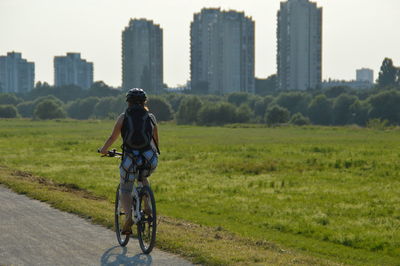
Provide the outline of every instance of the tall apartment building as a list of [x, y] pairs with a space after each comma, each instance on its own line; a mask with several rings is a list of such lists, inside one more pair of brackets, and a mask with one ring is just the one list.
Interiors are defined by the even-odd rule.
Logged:
[[89, 89], [93, 83], [93, 63], [89, 62], [81, 58], [80, 53], [67, 53], [66, 56], [54, 56], [54, 82], [57, 87], [61, 86], [74, 85], [81, 87], [83, 89]]
[[122, 87], [125, 89], [135, 88], [136, 87], [145, 89], [153, 93], [159, 92], [163, 87], [163, 31], [160, 26], [155, 24], [151, 21], [143, 19], [131, 19], [128, 26], [122, 31]]
[[0, 56], [0, 92], [4, 92], [19, 93], [27, 92], [33, 89], [34, 85], [35, 75], [35, 67], [33, 62], [29, 62], [25, 59], [23, 59], [21, 53], [10, 52], [5, 56]]
[[373, 84], [374, 82], [373, 74], [373, 70], [372, 69], [362, 68], [356, 70], [356, 80], [362, 82], [360, 81], [365, 81], [370, 83]]
[[254, 32], [255, 24], [253, 20], [242, 12], [230, 11], [222, 11], [219, 9], [202, 9], [200, 13], [194, 14], [194, 18], [191, 24], [191, 85], [192, 89], [198, 92], [220, 94], [240, 91], [254, 93], [255, 87], [255, 79], [254, 75], [255, 63], [255, 49], [254, 40], [255, 36]]
[[322, 72], [322, 8], [318, 8], [316, 4], [307, 0], [289, 0], [285, 2], [281, 2], [277, 17], [277, 60], [278, 88], [282, 90], [303, 90], [320, 87]]

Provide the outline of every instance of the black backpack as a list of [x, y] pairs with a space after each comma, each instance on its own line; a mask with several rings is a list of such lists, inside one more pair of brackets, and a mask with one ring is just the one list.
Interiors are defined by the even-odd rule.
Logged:
[[129, 108], [125, 111], [123, 124], [122, 128], [123, 146], [124, 149], [132, 149], [142, 151], [146, 150], [151, 148], [151, 141], [153, 137], [153, 130], [155, 123], [150, 116], [148, 111], [138, 105]]

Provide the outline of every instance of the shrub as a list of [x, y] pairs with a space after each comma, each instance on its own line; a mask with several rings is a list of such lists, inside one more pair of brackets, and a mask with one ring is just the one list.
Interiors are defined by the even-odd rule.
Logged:
[[295, 113], [291, 118], [289, 122], [294, 125], [300, 126], [307, 125], [311, 124], [311, 122], [309, 118], [304, 116], [300, 113]]
[[314, 124], [327, 125], [331, 124], [332, 118], [332, 104], [330, 100], [328, 100], [326, 96], [322, 94], [316, 96], [311, 102], [308, 108], [308, 113], [310, 118], [313, 123]]
[[199, 98], [199, 97], [195, 96], [191, 96], [185, 98], [181, 101], [177, 115], [177, 120], [178, 124], [189, 124], [196, 123], [198, 118], [198, 114], [200, 110], [202, 107], [202, 103]]
[[33, 114], [35, 106], [35, 102], [33, 101], [27, 101], [25, 102], [19, 103], [16, 107], [18, 111], [18, 112], [21, 116], [25, 118], [29, 118], [33, 117]]
[[69, 105], [67, 109], [68, 115], [69, 117], [77, 119], [87, 119], [91, 116], [93, 115], [95, 106], [99, 101], [100, 100], [96, 97], [90, 97], [83, 99], [79, 99], [73, 102]]
[[244, 103], [249, 99], [250, 94], [243, 92], [235, 92], [228, 95], [227, 100], [228, 102], [237, 106], [239, 106]]
[[116, 109], [114, 108], [116, 104], [116, 98], [112, 97], [103, 97], [105, 98], [101, 98], [97, 103], [94, 108], [94, 116], [97, 118], [108, 118], [111, 116], [108, 114], [112, 114], [112, 117], [115, 118], [114, 116], [118, 113]]
[[369, 117], [372, 118], [387, 119], [391, 123], [400, 124], [400, 92], [393, 90], [389, 91], [385, 91], [372, 96], [368, 98], [367, 102], [370, 104], [371, 108], [369, 113]]
[[379, 130], [383, 130], [388, 127], [389, 121], [387, 120], [383, 120], [375, 118], [376, 119], [371, 119], [367, 121], [367, 128], [375, 129]]
[[281, 107], [277, 105], [273, 106], [272, 106], [267, 112], [265, 116], [265, 120], [268, 125], [273, 125], [278, 124], [285, 123], [289, 121], [290, 113], [286, 108]]
[[18, 114], [16, 107], [12, 105], [0, 105], [0, 118], [15, 118], [19, 115]]
[[67, 117], [65, 112], [60, 105], [59, 105], [54, 101], [50, 99], [46, 99], [48, 100], [41, 101], [35, 108], [34, 113], [34, 117], [40, 119], [52, 119], [63, 118]]
[[334, 100], [333, 105], [332, 112], [333, 110], [333, 123], [336, 125], [345, 125], [354, 122], [356, 114], [353, 111], [351, 107], [358, 99], [356, 96], [346, 94], [342, 94]]
[[205, 105], [199, 110], [198, 117], [198, 123], [201, 125], [221, 125], [229, 123], [234, 123], [236, 120], [236, 109], [234, 105], [224, 102], [217, 104], [213, 104], [209, 103]]
[[168, 121], [173, 119], [172, 109], [170, 105], [167, 101], [160, 97], [151, 97], [148, 102], [148, 106], [150, 110], [150, 112], [154, 113], [158, 121]]
[[14, 94], [4, 93], [0, 93], [0, 105], [14, 105], [14, 106], [23, 101], [21, 100], [23, 99], [17, 98]]
[[242, 104], [238, 109], [237, 107], [236, 118], [237, 119], [235, 119], [237, 123], [245, 123], [249, 122], [253, 114], [250, 108], [247, 104]]

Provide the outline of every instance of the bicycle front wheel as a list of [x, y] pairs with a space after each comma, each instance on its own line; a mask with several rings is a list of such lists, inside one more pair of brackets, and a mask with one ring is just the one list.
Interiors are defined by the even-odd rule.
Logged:
[[156, 208], [154, 194], [149, 186], [144, 186], [141, 190], [139, 196], [140, 203], [139, 208], [141, 215], [141, 219], [137, 225], [138, 237], [139, 243], [143, 253], [148, 254], [151, 252], [155, 244], [156, 238], [156, 229], [157, 225], [156, 221]]
[[118, 242], [121, 246], [125, 246], [128, 244], [129, 240], [129, 235], [126, 235], [122, 234], [122, 230], [125, 222], [125, 217], [126, 215], [122, 207], [122, 205], [120, 195], [120, 186], [119, 184], [116, 191], [115, 210], [115, 230]]

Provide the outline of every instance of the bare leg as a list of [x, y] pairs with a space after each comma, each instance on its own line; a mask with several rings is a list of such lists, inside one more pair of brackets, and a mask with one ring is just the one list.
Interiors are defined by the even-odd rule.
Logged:
[[[151, 212], [148, 200], [149, 200], [147, 196], [148, 195], [144, 195], [143, 199], [144, 201], [144, 211], [147, 215], [151, 215]], [[146, 185], [148, 186], [150, 185], [148, 180], [147, 177], [142, 177], [142, 183], [145, 187]]]
[[123, 227], [123, 230], [124, 234], [130, 234], [131, 232], [131, 227], [133, 223], [132, 218], [132, 204], [131, 187], [134, 184], [131, 182], [124, 182], [122, 180], [120, 184], [121, 188], [120, 193], [122, 209], [124, 210], [125, 214], [125, 223]]
[[122, 206], [125, 212], [126, 216], [126, 220], [131, 219], [132, 217], [132, 200], [131, 193], [121, 193], [121, 200]]

